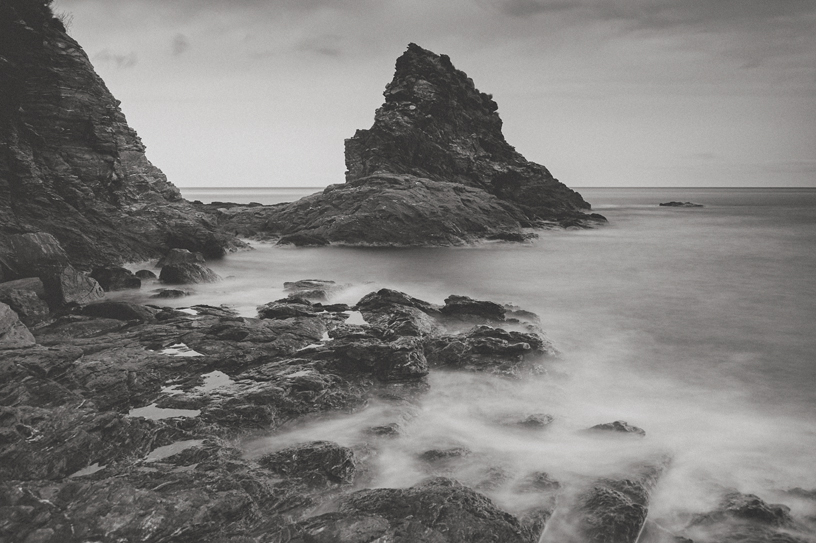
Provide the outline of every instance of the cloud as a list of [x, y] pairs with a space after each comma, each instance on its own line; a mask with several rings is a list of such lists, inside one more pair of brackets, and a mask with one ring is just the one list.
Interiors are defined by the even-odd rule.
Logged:
[[181, 55], [188, 50], [189, 46], [190, 46], [188, 38], [184, 34], [179, 33], [173, 38], [172, 45], [172, 51], [174, 56], [178, 56]]
[[131, 51], [130, 53], [124, 54], [113, 53], [109, 49], [105, 49], [97, 53], [93, 58], [95, 62], [114, 64], [119, 69], [128, 69], [134, 67], [138, 62], [138, 57], [136, 52]]
[[336, 35], [324, 35], [313, 38], [311, 38], [301, 41], [296, 47], [297, 50], [304, 52], [316, 53], [320, 55], [334, 57], [340, 56], [342, 52], [340, 45], [342, 38]]

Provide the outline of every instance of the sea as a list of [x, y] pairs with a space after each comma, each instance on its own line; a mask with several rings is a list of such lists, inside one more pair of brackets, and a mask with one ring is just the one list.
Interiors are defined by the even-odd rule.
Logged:
[[[407, 487], [428, 476], [417, 456], [428, 449], [463, 447], [472, 452], [454, 474], [471, 484], [493, 468], [506, 475], [480, 488], [499, 505], [515, 513], [530, 507], [530, 497], [511, 483], [526, 473], [545, 472], [562, 484], [623, 473], [631, 464], [657, 457], [671, 459], [653, 494], [650, 515], [669, 529], [679, 529], [694, 513], [711, 510], [728, 489], [756, 494], [767, 501], [787, 503], [796, 514], [816, 515], [813, 503], [786, 493], [792, 488], [816, 489], [816, 189], [712, 188], [578, 188], [593, 210], [606, 216], [610, 224], [595, 229], [542, 231], [538, 240], [525, 244], [496, 242], [454, 248], [292, 248], [252, 242], [254, 250], [239, 252], [209, 265], [226, 280], [212, 285], [196, 285], [194, 296], [164, 303], [172, 305], [225, 304], [254, 317], [256, 306], [285, 296], [283, 282], [311, 278], [333, 280], [346, 286], [332, 301], [352, 304], [367, 293], [387, 286], [439, 305], [451, 293], [516, 305], [539, 314], [543, 330], [561, 354], [539, 375], [518, 380], [466, 372], [432, 372], [429, 389], [406, 424], [404, 434], [383, 444], [375, 455], [371, 487]], [[360, 429], [390, 420], [390, 407], [374, 403], [359, 411], [315, 419], [244, 441], [247, 456], [256, 456], [300, 442], [319, 438], [357, 447], [368, 439]], [[221, 188], [181, 190], [187, 200], [270, 203], [293, 200], [321, 189]], [[644, 429], [643, 439], [584, 432], [590, 426], [619, 420]], [[532, 414], [550, 414], [554, 422], [538, 432], [504, 423]], [[658, 202], [691, 201], [705, 206], [693, 208], [659, 207]]]

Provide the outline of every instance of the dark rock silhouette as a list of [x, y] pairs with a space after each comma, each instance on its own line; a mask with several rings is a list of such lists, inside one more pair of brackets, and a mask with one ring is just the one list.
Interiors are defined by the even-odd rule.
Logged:
[[[180, 197], [180, 193], [146, 157], [144, 144], [127, 124], [118, 102], [95, 72], [84, 50], [67, 34], [61, 22], [53, 16], [46, 2], [10, 0], [0, 3], [0, 253], [17, 251], [8, 237], [13, 234], [47, 232], [58, 240], [72, 265], [79, 269], [156, 258], [173, 246], [203, 252], [208, 258], [219, 257], [240, 243], [219, 231], [208, 219]], [[15, 274], [6, 279], [23, 277]]]

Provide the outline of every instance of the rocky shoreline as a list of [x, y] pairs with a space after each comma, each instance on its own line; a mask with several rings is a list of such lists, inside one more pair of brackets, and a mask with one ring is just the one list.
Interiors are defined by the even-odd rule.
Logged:
[[[261, 305], [255, 318], [242, 317], [229, 308], [200, 305], [181, 309], [116, 301], [63, 305], [29, 329], [18, 321], [0, 330], [0, 512], [0, 541], [94, 541], [365, 542], [594, 541], [656, 542], [685, 540], [647, 520], [650, 494], [672, 460], [667, 456], [638, 458], [617, 478], [558, 481], [545, 472], [515, 473], [489, 463], [475, 474], [464, 466], [472, 451], [439, 445], [419, 453], [415, 461], [425, 466], [428, 479], [410, 488], [369, 488], [382, 446], [403, 434], [430, 390], [428, 376], [434, 372], [485, 372], [505, 380], [541, 379], [558, 353], [542, 332], [535, 315], [520, 308], [453, 295], [439, 306], [384, 288], [366, 295], [353, 306], [330, 302], [341, 285], [314, 279], [286, 283], [287, 297]], [[687, 534], [723, 534], [727, 541], [806, 541], [807, 526], [792, 517], [786, 506], [767, 504], [755, 496], [729, 492], [717, 509], [689, 520]], [[247, 437], [269, 435], [306, 421], [364, 410], [374, 402], [385, 407], [386, 417], [373, 426], [360, 426], [353, 447], [329, 441], [303, 441], [251, 455], [240, 446]], [[554, 421], [547, 413], [525, 413], [500, 423], [539, 433]], [[646, 432], [621, 420], [595, 426], [585, 431], [642, 439]], [[509, 492], [525, 496], [524, 510], [501, 510], [489, 496]]]
[[[560, 480], [548, 472], [510, 468], [465, 447], [441, 441], [422, 445], [412, 459], [426, 478], [410, 487], [372, 489], [386, 445], [407, 435], [438, 375], [485, 375], [509, 383], [543, 379], [558, 354], [531, 311], [454, 293], [437, 305], [391, 289], [376, 289], [349, 306], [332, 299], [343, 286], [326, 279], [299, 279], [283, 285], [289, 296], [258, 305], [255, 317], [242, 316], [229, 306], [166, 307], [162, 299], [187, 297], [196, 284], [221, 281], [206, 263], [247, 246], [239, 236], [299, 245], [449, 246], [488, 240], [524, 242], [545, 228], [584, 228], [605, 222], [580, 195], [558, 182], [545, 167], [528, 161], [503, 139], [496, 103], [445, 57], [411, 44], [399, 60], [373, 126], [346, 141], [347, 182], [293, 203], [270, 206], [188, 203], [145, 156], [144, 147], [84, 53], [43, 1], [5, 0], [0, 9], [0, 543], [129, 542], [329, 543], [602, 542], [643, 543], [737, 541], [808, 542], [816, 522], [752, 495], [725, 488], [717, 505], [684, 520], [681, 534], [671, 534], [648, 517], [652, 493], [671, 466], [671, 456], [642, 448], [647, 431], [622, 421], [603, 421], [578, 431], [592, 439], [622, 439], [634, 445], [631, 464], [606, 477], [580, 474]], [[312, 422], [366, 411], [376, 404], [383, 413], [376, 422], [352, 427], [353, 444], [302, 438], [250, 453], [246, 443]], [[545, 436], [555, 419], [548, 413], [523, 411], [490, 422], [518, 432]], [[158, 284], [148, 303], [129, 303], [105, 293], [142, 289], [144, 284]], [[158, 272], [123, 268], [126, 262], [157, 260]], [[795, 488], [789, 494], [799, 500], [816, 500], [814, 492]], [[499, 501], [506, 496], [524, 497], [511, 507]]]

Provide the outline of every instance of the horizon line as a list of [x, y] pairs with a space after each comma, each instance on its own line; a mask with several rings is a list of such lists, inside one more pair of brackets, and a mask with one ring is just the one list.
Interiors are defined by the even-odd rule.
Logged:
[[[576, 186], [567, 188], [582, 189], [816, 189], [816, 186]], [[329, 186], [286, 186], [282, 187], [274, 186], [251, 186], [233, 187], [217, 186], [209, 187], [204, 186], [194, 187], [188, 187], [173, 185], [180, 189], [207, 190], [247, 190], [270, 189], [280, 190], [287, 189], [323, 189]]]

